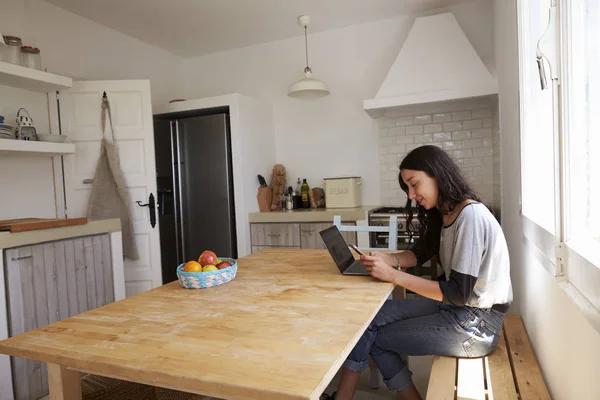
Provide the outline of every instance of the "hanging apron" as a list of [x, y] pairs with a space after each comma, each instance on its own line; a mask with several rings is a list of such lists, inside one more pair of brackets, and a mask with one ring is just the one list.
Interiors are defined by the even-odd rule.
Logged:
[[[129, 201], [124, 179], [120, 166], [108, 98], [104, 96], [102, 101], [101, 118], [102, 135], [100, 155], [96, 168], [87, 209], [87, 217], [91, 220], [114, 218], [119, 218], [121, 221], [123, 256], [131, 260], [138, 260], [138, 252], [134, 236], [131, 213], [128, 206]], [[112, 141], [105, 139], [106, 121], [107, 113], [108, 116]]]

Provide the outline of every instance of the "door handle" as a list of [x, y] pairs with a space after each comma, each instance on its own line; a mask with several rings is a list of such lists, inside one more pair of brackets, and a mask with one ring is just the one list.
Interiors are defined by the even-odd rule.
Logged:
[[137, 205], [141, 207], [149, 207], [150, 219], [150, 223], [153, 229], [155, 227], [156, 223], [156, 207], [155, 198], [153, 194], [151, 193], [149, 197], [148, 203], [144, 204], [141, 204], [141, 201], [136, 201]]

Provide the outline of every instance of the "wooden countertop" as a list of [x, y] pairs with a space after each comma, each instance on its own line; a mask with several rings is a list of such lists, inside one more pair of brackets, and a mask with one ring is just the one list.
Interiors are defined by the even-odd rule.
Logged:
[[380, 206], [363, 206], [355, 208], [329, 208], [307, 209], [301, 209], [285, 211], [255, 212], [249, 214], [249, 223], [280, 223], [315, 222], [326, 222], [333, 223], [333, 219], [335, 215], [340, 215], [343, 222], [350, 222], [363, 220], [367, 220], [367, 212]]
[[228, 399], [318, 399], [385, 300], [394, 288], [392, 284], [377, 281], [367, 276], [342, 276], [325, 250], [266, 249], [238, 260], [238, 273], [234, 280], [221, 286], [199, 290], [183, 289], [175, 282], [0, 342], [0, 353], [58, 364], [74, 369], [127, 380]]
[[121, 231], [121, 224], [119, 219], [106, 219], [104, 220], [90, 221], [86, 224], [48, 229], [36, 230], [32, 231], [15, 233], [5, 232], [0, 232], [0, 249], [4, 249], [9, 248], [40, 243], [65, 239], [73, 237], [85, 236], [111, 232], [117, 232]]

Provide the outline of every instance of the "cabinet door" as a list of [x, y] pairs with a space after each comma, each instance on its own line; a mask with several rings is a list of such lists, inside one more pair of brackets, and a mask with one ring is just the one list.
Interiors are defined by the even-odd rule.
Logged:
[[[9, 322], [9, 336], [15, 336], [105, 304], [114, 301], [109, 235], [100, 235], [87, 238], [61, 241], [6, 250], [6, 286], [10, 313]], [[20, 400], [38, 399], [48, 394], [47, 366], [43, 362], [11, 357], [11, 362], [15, 399]]]
[[[330, 223], [306, 223], [300, 225], [300, 231], [301, 247], [304, 249], [325, 249], [326, 247], [321, 237], [319, 232], [333, 225]], [[348, 244], [357, 244], [356, 232], [341, 232], [344, 239]], [[343, 225], [356, 225], [353, 223], [343, 223]]]
[[304, 249], [324, 249], [326, 248], [319, 233], [321, 231], [327, 228], [331, 227], [332, 224], [328, 223], [306, 223], [300, 225], [300, 231], [301, 247]]
[[[38, 328], [40, 322], [48, 324], [48, 308], [45, 303], [47, 299], [45, 282], [43, 250], [42, 246], [38, 245], [6, 250], [6, 267], [7, 287], [10, 313], [9, 328], [9, 336], [14, 336]], [[27, 400], [40, 398], [47, 394], [47, 373], [43, 374], [42, 362], [11, 357], [13, 384], [16, 400]]]
[[300, 243], [299, 224], [264, 224], [251, 224], [251, 238], [253, 246], [286, 247], [300, 247]]

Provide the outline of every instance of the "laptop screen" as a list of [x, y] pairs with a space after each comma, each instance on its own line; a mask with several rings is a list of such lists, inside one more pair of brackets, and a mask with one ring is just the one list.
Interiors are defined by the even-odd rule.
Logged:
[[338, 228], [335, 225], [320, 232], [320, 234], [331, 256], [334, 260], [339, 269], [343, 272], [354, 260], [354, 258]]

